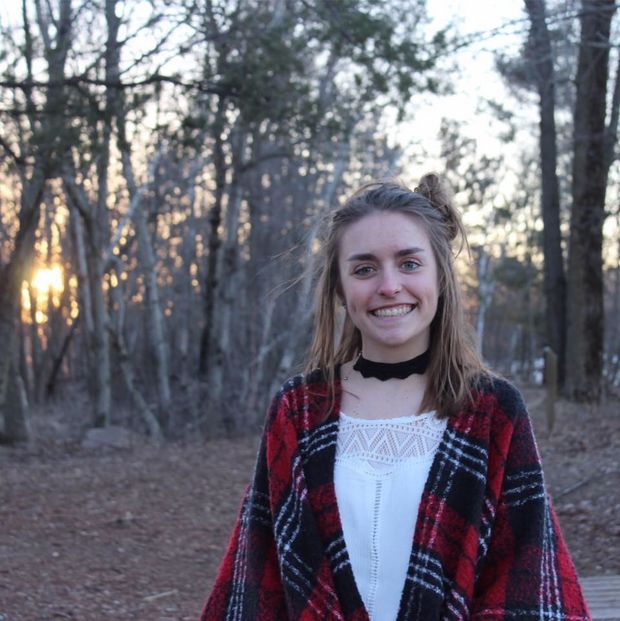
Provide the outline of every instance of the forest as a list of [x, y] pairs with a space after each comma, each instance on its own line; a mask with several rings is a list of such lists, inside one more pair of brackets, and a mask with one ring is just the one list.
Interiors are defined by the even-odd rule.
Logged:
[[[485, 361], [520, 384], [541, 384], [545, 350], [557, 355], [559, 391], [571, 401], [592, 404], [620, 395], [620, 172], [617, 139], [620, 104], [620, 19], [612, 0], [524, 0], [521, 18], [492, 31], [462, 33], [456, 23], [433, 18], [433, 2], [412, 0], [22, 0], [0, 14], [0, 437], [7, 444], [31, 440], [32, 418], [52, 406], [75, 412], [93, 428], [122, 424], [157, 440], [256, 432], [271, 396], [286, 377], [303, 367], [313, 320], [313, 289], [325, 220], [353, 189], [374, 178], [397, 177], [413, 185], [428, 163], [450, 181], [470, 232], [470, 248], [458, 256], [469, 316]], [[461, 53], [504, 32], [519, 38], [517, 51], [496, 49], [493, 70], [505, 86], [500, 97], [480, 102], [500, 151], [485, 152], [482, 137], [443, 112], [434, 155], [414, 142], [417, 102], [441, 102], [453, 94], [453, 76], [475, 70], [461, 61]]]

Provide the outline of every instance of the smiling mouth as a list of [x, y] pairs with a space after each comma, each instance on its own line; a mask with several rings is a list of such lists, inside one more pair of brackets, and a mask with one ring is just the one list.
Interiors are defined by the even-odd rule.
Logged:
[[393, 317], [402, 316], [407, 314], [416, 308], [416, 305], [408, 304], [396, 306], [382, 308], [371, 311], [371, 315], [378, 317]]

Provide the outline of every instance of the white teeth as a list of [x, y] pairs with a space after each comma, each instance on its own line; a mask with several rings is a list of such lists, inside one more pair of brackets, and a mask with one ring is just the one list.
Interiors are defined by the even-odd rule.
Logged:
[[412, 310], [413, 306], [411, 305], [402, 305], [400, 306], [378, 309], [372, 312], [373, 315], [380, 317], [388, 317], [401, 316], [406, 314]]

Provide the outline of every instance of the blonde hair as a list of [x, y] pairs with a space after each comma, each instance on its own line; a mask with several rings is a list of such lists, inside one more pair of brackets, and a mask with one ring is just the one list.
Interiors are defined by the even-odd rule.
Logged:
[[317, 287], [314, 337], [306, 367], [307, 372], [317, 368], [322, 371], [333, 395], [335, 391], [336, 369], [342, 364], [356, 357], [362, 346], [361, 334], [347, 315], [338, 343], [336, 343], [336, 313], [341, 300], [341, 289], [338, 263], [339, 245], [344, 231], [353, 223], [370, 214], [377, 213], [401, 213], [416, 218], [425, 227], [437, 265], [439, 295], [437, 312], [431, 324], [430, 343], [431, 356], [428, 371], [428, 386], [421, 405], [422, 409], [434, 408], [440, 416], [451, 416], [470, 399], [477, 379], [488, 373], [475, 347], [471, 327], [465, 319], [460, 289], [456, 276], [452, 243], [460, 236], [461, 243], [456, 254], [467, 244], [465, 232], [458, 212], [453, 204], [451, 190], [435, 172], [423, 176], [414, 191], [395, 181], [373, 182], [365, 185], [356, 192], [333, 214], [323, 246], [323, 262]]

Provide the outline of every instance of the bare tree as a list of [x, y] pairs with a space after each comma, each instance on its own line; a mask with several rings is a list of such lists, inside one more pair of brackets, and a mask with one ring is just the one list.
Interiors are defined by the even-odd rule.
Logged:
[[[123, 172], [127, 185], [130, 199], [137, 202], [133, 216], [138, 242], [139, 262], [144, 275], [146, 300], [146, 314], [149, 331], [151, 350], [155, 358], [157, 373], [157, 386], [160, 413], [164, 414], [168, 412], [171, 399], [169, 376], [169, 359], [165, 335], [163, 318], [153, 245], [147, 225], [144, 203], [136, 183], [126, 125], [126, 112], [123, 92], [112, 88], [108, 100], [116, 121], [118, 147], [120, 152]], [[107, 59], [109, 79], [117, 81], [120, 77], [120, 56], [121, 44], [118, 39], [120, 20], [116, 13], [117, 0], [106, 0], [106, 21], [108, 26]], [[153, 158], [151, 174], [153, 178], [161, 153]]]
[[567, 329], [570, 336], [567, 343], [567, 359], [571, 361], [567, 368], [566, 389], [569, 395], [578, 400], [593, 401], [600, 399], [601, 387], [604, 323], [602, 242], [608, 170], [606, 116], [610, 27], [615, 8], [612, 0], [584, 0], [582, 4], [580, 46], [576, 80], [577, 100], [574, 116], [574, 140], [571, 219], [568, 267]]
[[557, 170], [557, 143], [555, 119], [555, 87], [554, 58], [546, 18], [545, 0], [524, 0], [531, 24], [527, 49], [528, 65], [531, 69], [539, 97], [539, 154], [541, 166], [541, 211], [543, 222], [543, 238], [546, 326], [550, 346], [558, 356], [559, 384], [563, 385], [565, 370], [566, 331], [566, 282], [562, 249], [562, 237], [560, 225], [560, 197]]
[[[1, 121], [11, 128], [0, 142], [7, 159], [0, 163], [0, 172], [22, 177], [15, 185], [19, 226], [3, 213], [0, 217], [1, 280], [0, 285], [0, 334], [7, 345], [0, 357], [0, 395], [10, 394], [12, 404], [21, 378], [27, 395], [63, 395], [63, 389], [88, 391], [95, 426], [122, 419], [115, 400], [131, 402], [136, 422], [154, 436], [161, 435], [165, 416], [176, 425], [184, 413], [204, 428], [223, 421], [236, 429], [255, 416], [245, 403], [261, 407], [272, 383], [300, 360], [308, 336], [298, 328], [311, 322], [310, 267], [315, 259], [317, 218], [334, 204], [345, 187], [371, 171], [388, 171], [394, 159], [377, 127], [387, 101], [403, 106], [413, 89], [436, 90], [435, 54], [443, 45], [441, 37], [429, 38], [422, 19], [422, 2], [391, 1], [375, 13], [356, 3], [333, 6], [285, 2], [152, 0], [149, 15], [133, 3], [63, 0], [24, 2], [22, 32], [9, 42], [15, 60], [0, 57]], [[30, 311], [40, 323], [19, 312], [20, 290], [31, 262], [63, 267], [65, 286], [59, 307], [33, 299]], [[293, 284], [277, 301], [269, 294], [284, 282]], [[134, 44], [146, 32], [153, 44], [145, 50]], [[182, 79], [169, 59], [185, 60]], [[175, 28], [183, 28], [184, 41], [170, 37]], [[309, 278], [294, 281], [306, 266]], [[191, 365], [200, 357], [203, 374]]]
[[[21, 285], [32, 256], [35, 232], [38, 224], [41, 203], [46, 182], [53, 172], [53, 163], [58, 153], [62, 152], [64, 132], [63, 119], [64, 93], [63, 84], [67, 57], [72, 41], [72, 13], [71, 0], [60, 0], [57, 16], [48, 13], [37, 3], [37, 23], [43, 40], [48, 73], [54, 84], [47, 91], [42, 115], [38, 116], [33, 100], [27, 96], [26, 108], [28, 112], [29, 138], [20, 145], [22, 153], [31, 157], [32, 164], [20, 166], [22, 188], [18, 230], [10, 259], [0, 270], [0, 342], [4, 343], [0, 361], [0, 408], [5, 402], [9, 384], [16, 385], [20, 382], [15, 376], [9, 381], [9, 374], [17, 374], [16, 355], [16, 316], [19, 306]], [[27, 11], [27, 5], [23, 1], [22, 14], [26, 45], [25, 49], [28, 72], [32, 72], [33, 55], [30, 18]], [[3, 409], [5, 417], [20, 416], [21, 408], [8, 407]], [[9, 421], [5, 428], [26, 430], [27, 426], [19, 422]]]

